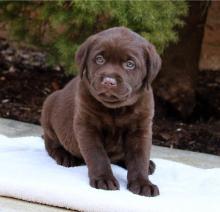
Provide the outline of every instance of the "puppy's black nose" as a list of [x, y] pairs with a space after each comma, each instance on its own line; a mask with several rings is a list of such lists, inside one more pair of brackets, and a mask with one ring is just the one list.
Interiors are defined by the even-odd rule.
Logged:
[[104, 77], [101, 83], [103, 85], [109, 87], [116, 87], [117, 86], [117, 82], [115, 78], [109, 77]]

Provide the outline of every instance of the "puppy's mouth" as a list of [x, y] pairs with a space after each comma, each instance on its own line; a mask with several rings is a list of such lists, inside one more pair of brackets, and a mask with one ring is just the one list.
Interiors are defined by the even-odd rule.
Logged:
[[99, 99], [104, 102], [112, 104], [119, 103], [125, 101], [126, 101], [126, 100], [129, 96], [129, 92], [123, 93], [125, 94], [120, 94], [120, 95], [110, 92], [102, 91], [104, 92], [98, 92], [97, 94]]
[[98, 101], [102, 102], [105, 105], [112, 107], [123, 104], [123, 102], [125, 102], [129, 99], [132, 92], [132, 88], [130, 86], [114, 88], [111, 89], [107, 88], [100, 87], [99, 84], [92, 83], [91, 88], [92, 94], [93, 92], [94, 97], [96, 97]]
[[117, 103], [123, 101], [123, 99], [122, 98], [118, 98], [117, 96], [110, 94], [105, 93], [102, 93], [98, 94], [98, 95], [100, 99], [101, 97], [102, 101], [109, 103]]

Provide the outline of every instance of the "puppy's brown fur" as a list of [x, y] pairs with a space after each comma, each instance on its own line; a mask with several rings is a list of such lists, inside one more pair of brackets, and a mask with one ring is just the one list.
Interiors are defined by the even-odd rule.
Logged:
[[[128, 171], [128, 189], [137, 194], [148, 196], [155, 196], [159, 194], [158, 187], [150, 182], [148, 176], [154, 170], [154, 164], [149, 160], [152, 141], [152, 121], [154, 113], [154, 102], [151, 83], [156, 76], [160, 68], [161, 62], [160, 58], [153, 45], [137, 34], [123, 27], [116, 27], [104, 31], [90, 37], [81, 45], [76, 55], [76, 61], [80, 69], [80, 76], [78, 76], [71, 81], [61, 90], [55, 92], [47, 98], [43, 106], [41, 121], [44, 132], [45, 146], [50, 156], [54, 158], [57, 163], [68, 167], [81, 164], [84, 160], [88, 167], [90, 181], [90, 185], [96, 188], [111, 190], [119, 189], [119, 185], [111, 170], [110, 163], [124, 163]], [[135, 61], [135, 68], [130, 70], [126, 61]], [[97, 63], [97, 55], [101, 55], [104, 61], [103, 65]]]

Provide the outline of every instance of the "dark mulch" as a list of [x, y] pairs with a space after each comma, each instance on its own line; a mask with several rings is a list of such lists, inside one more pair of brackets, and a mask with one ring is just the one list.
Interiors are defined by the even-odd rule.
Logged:
[[14, 119], [32, 123], [39, 124], [39, 119], [41, 111], [42, 104], [45, 98], [51, 93], [63, 87], [70, 79], [70, 77], [65, 76], [61, 67], [50, 67], [45, 64], [45, 55], [39, 52], [28, 49], [23, 48], [19, 49], [9, 46], [5, 40], [0, 40], [0, 116], [2, 117]]
[[[63, 87], [71, 78], [66, 76], [63, 71], [59, 66], [55, 67], [50, 67], [45, 64], [45, 55], [40, 52], [24, 48], [13, 48], [4, 40], [0, 38], [0, 117], [8, 118], [31, 123], [39, 124], [39, 119], [43, 102], [49, 94]], [[220, 95], [218, 83], [219, 78], [215, 76], [214, 78], [202, 73], [200, 81], [201, 85], [199, 92], [204, 92], [206, 95], [198, 95], [200, 98], [197, 110], [191, 119], [186, 122], [181, 121], [169, 105], [161, 101], [156, 98], [156, 114], [154, 124], [154, 138], [153, 140], [154, 144], [174, 148], [185, 149], [195, 151], [220, 155], [220, 120], [215, 118], [215, 113], [206, 112], [207, 107], [212, 112], [212, 105], [219, 104], [219, 103], [216, 99], [216, 91]], [[208, 99], [213, 98], [213, 104]]]

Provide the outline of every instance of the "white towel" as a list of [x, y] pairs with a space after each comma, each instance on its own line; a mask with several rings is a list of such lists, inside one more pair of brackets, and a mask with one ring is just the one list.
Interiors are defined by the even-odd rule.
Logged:
[[192, 212], [196, 211], [203, 212], [220, 212], [220, 169], [212, 169], [206, 170], [193, 167], [170, 161], [158, 159], [153, 159], [157, 166], [156, 171], [150, 178], [153, 183], [157, 184], [160, 190], [160, 196], [150, 198], [133, 194], [126, 189], [126, 170], [115, 165], [111, 165], [115, 176], [119, 180], [120, 186], [120, 191], [107, 191], [95, 189], [89, 186], [89, 182], [87, 174], [87, 167], [85, 166], [67, 168], [57, 165], [54, 160], [47, 155], [41, 138], [37, 137], [9, 138], [0, 135], [0, 195], [6, 196], [39, 203], [84, 211], [99, 211], [108, 212], [119, 211], [121, 212], [126, 211], [167, 212]]

